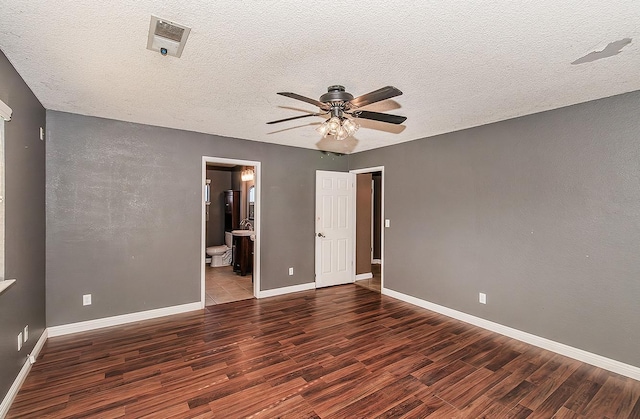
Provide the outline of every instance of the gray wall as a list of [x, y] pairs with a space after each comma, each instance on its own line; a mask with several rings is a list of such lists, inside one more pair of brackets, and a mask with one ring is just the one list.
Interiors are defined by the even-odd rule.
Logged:
[[[391, 227], [385, 230], [384, 281], [388, 288], [502, 324], [640, 367], [640, 303], [640, 117], [640, 92], [618, 96], [449, 134], [356, 154], [350, 157], [350, 169], [384, 165], [385, 217], [391, 219]], [[487, 292], [488, 305], [478, 304], [478, 292]]]
[[[314, 226], [315, 170], [347, 170], [347, 157], [328, 156], [316, 151], [208, 135], [51, 111], [47, 111], [48, 142], [47, 147], [47, 326], [53, 326], [193, 302], [200, 300], [201, 186], [202, 155], [260, 161], [262, 165], [261, 247], [262, 267], [261, 288], [265, 290], [314, 281]], [[82, 307], [82, 296], [85, 292], [93, 295], [93, 305]], [[294, 266], [295, 276], [288, 276], [289, 266]]]
[[212, 246], [224, 245], [224, 191], [231, 189], [231, 171], [223, 169], [211, 169], [207, 168], [207, 178], [212, 180], [211, 185], [211, 203], [209, 207], [209, 220], [207, 223], [207, 232], [206, 243], [207, 247]]
[[[13, 119], [5, 124], [6, 222], [5, 273], [7, 278], [14, 278], [18, 281], [0, 296], [0, 401], [4, 397], [43, 331], [45, 326], [45, 170], [45, 143], [39, 139], [39, 127], [45, 127], [45, 110], [3, 54], [0, 51], [0, 99], [13, 109]], [[17, 336], [25, 325], [29, 325], [30, 336], [20, 352], [17, 351]]]

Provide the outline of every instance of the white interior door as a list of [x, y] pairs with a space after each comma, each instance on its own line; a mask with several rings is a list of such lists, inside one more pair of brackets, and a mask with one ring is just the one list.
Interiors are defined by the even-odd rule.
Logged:
[[315, 239], [316, 259], [316, 287], [323, 287], [354, 282], [354, 185], [355, 175], [351, 173], [322, 171], [316, 171], [316, 234]]

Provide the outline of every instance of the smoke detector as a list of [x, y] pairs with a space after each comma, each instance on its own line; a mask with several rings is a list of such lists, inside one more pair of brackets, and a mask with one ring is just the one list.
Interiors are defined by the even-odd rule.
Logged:
[[151, 16], [150, 28], [148, 38], [147, 49], [154, 51], [159, 52], [164, 56], [168, 55], [180, 58], [191, 29], [187, 27], [155, 16]]

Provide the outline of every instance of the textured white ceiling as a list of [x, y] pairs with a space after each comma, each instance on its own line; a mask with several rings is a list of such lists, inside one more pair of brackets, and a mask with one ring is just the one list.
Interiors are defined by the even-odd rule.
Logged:
[[[222, 0], [115, 0], [110, 2], [85, 0], [0, 0], [0, 47], [46, 108], [50, 109], [260, 141], [343, 152], [362, 151], [640, 89], [640, 0], [435, 1], [315, 1], [276, 0], [254, 1]], [[314, 128], [323, 119], [315, 117], [268, 126], [265, 122], [316, 111], [312, 105], [276, 95], [277, 91], [289, 91], [317, 99], [331, 84], [343, 84], [355, 97], [389, 84], [401, 89], [405, 95], [365, 108], [409, 117], [401, 127], [364, 121], [355, 138], [340, 142], [320, 139]], [[149, 21], [152, 14], [193, 28], [181, 58], [165, 57], [146, 49]], [[580, 65], [569, 64], [586, 54], [623, 38], [634, 39], [616, 56]]]

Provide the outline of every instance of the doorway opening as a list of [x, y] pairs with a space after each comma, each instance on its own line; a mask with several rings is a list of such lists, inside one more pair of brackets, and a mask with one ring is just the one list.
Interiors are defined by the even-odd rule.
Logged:
[[356, 222], [355, 245], [355, 284], [379, 293], [383, 288], [383, 258], [384, 228], [384, 211], [383, 178], [384, 166], [354, 170], [350, 171], [356, 175], [356, 193], [355, 206]]
[[203, 156], [202, 165], [202, 186], [201, 279], [201, 307], [258, 297], [260, 287], [260, 162]]

